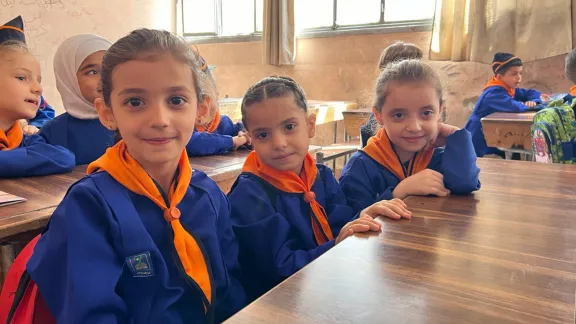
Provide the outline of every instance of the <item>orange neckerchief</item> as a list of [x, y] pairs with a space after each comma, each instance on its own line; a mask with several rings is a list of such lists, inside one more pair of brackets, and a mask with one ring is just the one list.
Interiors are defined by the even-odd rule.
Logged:
[[312, 211], [311, 222], [316, 242], [319, 246], [334, 238], [328, 222], [328, 218], [324, 209], [315, 199], [315, 194], [311, 190], [317, 175], [318, 170], [311, 155], [307, 154], [304, 160], [303, 168], [300, 177], [291, 171], [279, 171], [263, 163], [260, 159], [256, 151], [252, 151], [248, 156], [241, 171], [251, 173], [261, 178], [273, 186], [282, 191], [292, 193], [303, 193], [305, 201], [309, 203]]
[[[121, 140], [114, 146], [106, 150], [105, 154], [88, 166], [87, 174], [97, 171], [104, 171], [108, 173], [118, 182], [134, 193], [147, 197], [160, 207], [164, 212], [164, 217], [171, 225], [174, 235], [174, 245], [185, 272], [190, 278], [198, 284], [205, 296], [207, 301], [211, 303], [212, 289], [206, 261], [198, 244], [191, 234], [185, 230], [179, 220], [180, 212], [177, 206], [185, 196], [191, 180], [192, 170], [185, 150], [183, 150], [179, 161], [179, 173], [176, 182], [172, 184], [168, 194], [170, 206], [167, 206], [158, 188], [152, 179], [136, 160], [131, 157], [123, 140]], [[205, 304], [205, 310], [210, 306]]]
[[575, 96], [576, 96], [576, 84], [574, 87], [573, 85], [570, 89], [570, 95]]
[[221, 117], [220, 113], [218, 110], [215, 114], [214, 118], [208, 127], [207, 129], [204, 125], [200, 125], [196, 127], [197, 131], [200, 132], [205, 132], [212, 133], [216, 130], [220, 123]]
[[0, 150], [10, 150], [19, 147], [23, 139], [23, 131], [21, 126], [18, 121], [5, 133], [0, 129]]
[[488, 87], [497, 86], [503, 87], [506, 91], [507, 89], [508, 94], [513, 98], [515, 93], [515, 89], [509, 87], [500, 80], [493, 76], [487, 83], [485, 87], [481, 90], [484, 90], [488, 88]]
[[416, 153], [409, 161], [408, 169], [406, 170], [395, 151], [384, 129], [381, 128], [376, 135], [370, 138], [366, 146], [363, 150], [364, 152], [398, 177], [401, 181], [410, 176], [426, 169], [432, 157], [435, 148], [430, 148], [423, 152], [421, 151]]

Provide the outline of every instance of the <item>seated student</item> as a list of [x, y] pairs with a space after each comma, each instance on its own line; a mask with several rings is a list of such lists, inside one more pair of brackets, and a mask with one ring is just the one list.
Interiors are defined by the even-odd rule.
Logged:
[[469, 193], [480, 188], [478, 177], [479, 173], [469, 131], [439, 122], [443, 105], [443, 88], [437, 75], [429, 65], [418, 60], [403, 60], [389, 65], [382, 71], [376, 83], [373, 110], [377, 120], [382, 127], [368, 142], [367, 146], [353, 155], [342, 171], [340, 185], [349, 205], [357, 212], [378, 201], [396, 198], [403, 199], [411, 195], [430, 195], [445, 196], [451, 193]]
[[570, 80], [573, 85], [570, 89], [569, 94], [564, 97], [563, 100], [571, 103], [576, 96], [576, 49], [574, 49], [566, 56], [565, 63], [565, 74], [568, 80]]
[[346, 200], [331, 170], [322, 164], [315, 164], [312, 156], [308, 153], [309, 139], [314, 136], [316, 115], [307, 116], [307, 102], [303, 91], [295, 81], [287, 77], [268, 77], [253, 85], [246, 93], [241, 107], [244, 124], [253, 140], [254, 150], [247, 158], [242, 173], [233, 186], [229, 194], [232, 211], [232, 224], [240, 246], [240, 263], [243, 270], [245, 288], [249, 298], [256, 298], [300, 269], [353, 233], [380, 230], [380, 225], [372, 218], [381, 215], [397, 219], [401, 217], [409, 218], [410, 214], [401, 200], [379, 202], [359, 212], [355, 212], [346, 205]]
[[464, 128], [471, 133], [475, 151], [477, 156], [481, 157], [487, 154], [496, 154], [503, 157], [505, 154], [496, 148], [491, 147], [487, 147], [481, 123], [482, 118], [496, 112], [504, 112], [515, 113], [527, 111], [541, 102], [541, 93], [536, 90], [518, 88], [522, 78], [522, 61], [517, 57], [508, 53], [495, 53], [493, 61], [492, 68], [494, 75], [484, 88]]
[[40, 67], [39, 63], [29, 51], [24, 43], [10, 40], [0, 43], [0, 177], [15, 177], [34, 176], [68, 172], [74, 167], [74, 154], [63, 147], [48, 145], [40, 135], [24, 135], [19, 120], [32, 118], [38, 109], [42, 92]]
[[111, 44], [108, 40], [94, 34], [74, 35], [66, 40], [59, 46], [54, 58], [54, 68], [57, 89], [60, 93], [66, 113], [61, 114], [42, 128], [40, 134], [48, 143], [63, 146], [72, 151], [76, 157], [76, 165], [87, 164], [92, 162], [105, 153], [106, 149], [114, 145], [113, 132], [102, 125], [100, 121], [93, 101], [102, 94], [98, 87], [102, 62], [102, 57]]
[[208, 66], [202, 57], [202, 69], [203, 73], [202, 78], [206, 90], [201, 103], [208, 112], [206, 115], [197, 117], [195, 130], [186, 148], [189, 156], [202, 156], [220, 154], [235, 150], [244, 145], [249, 145], [250, 141], [242, 123], [234, 123], [228, 116], [220, 115], [218, 104], [218, 94], [216, 82], [212, 72], [213, 67]]
[[[387, 47], [382, 51], [378, 65], [378, 70], [382, 71], [389, 63], [406, 59], [421, 59], [423, 55], [422, 50], [418, 48], [415, 44], [398, 41]], [[374, 129], [377, 128], [377, 121], [374, 116], [374, 114], [371, 114], [370, 118], [365, 124], [361, 126], [361, 133], [362, 147], [365, 147], [369, 138], [373, 136], [375, 133]]]
[[[39, 129], [48, 121], [53, 119], [55, 114], [54, 110], [42, 96], [41, 98], [39, 107], [34, 118], [29, 121], [27, 120], [20, 120], [24, 135], [32, 135], [38, 133]], [[24, 24], [21, 16], [18, 16], [0, 27], [0, 43], [10, 40], [24, 42], [25, 44]]]
[[188, 323], [221, 322], [244, 305], [245, 296], [239, 280], [238, 247], [230, 222], [230, 207], [225, 195], [205, 173], [192, 169], [184, 148], [192, 134], [202, 89], [197, 79], [201, 71], [198, 57], [183, 40], [166, 31], [139, 29], [118, 40], [105, 54], [102, 65], [102, 97], [95, 100], [101, 122], [120, 133], [123, 139], [87, 168], [89, 175], [73, 185], [52, 216], [27, 265], [27, 270], [58, 323]]

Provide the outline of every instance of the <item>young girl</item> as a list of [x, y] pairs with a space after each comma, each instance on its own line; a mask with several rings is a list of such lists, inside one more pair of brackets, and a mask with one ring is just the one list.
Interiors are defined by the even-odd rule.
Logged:
[[202, 65], [202, 71], [205, 75], [205, 86], [207, 93], [201, 104], [208, 113], [206, 115], [197, 117], [195, 130], [190, 141], [186, 147], [189, 156], [201, 156], [218, 154], [222, 154], [232, 150], [235, 150], [242, 146], [250, 143], [249, 137], [244, 131], [244, 127], [242, 123], [234, 123], [228, 116], [220, 115], [218, 104], [218, 94], [216, 82], [212, 72], [212, 68], [208, 66], [205, 60], [200, 57]]
[[50, 145], [45, 142], [43, 138], [37, 135], [25, 135], [19, 120], [33, 118], [40, 104], [42, 92], [40, 66], [37, 60], [29, 52], [25, 44], [17, 41], [6, 41], [0, 44], [0, 177], [17, 177], [46, 175], [71, 171], [74, 166], [74, 155], [64, 147]]
[[229, 202], [216, 184], [202, 172], [191, 169], [184, 147], [192, 135], [199, 99], [203, 95], [199, 60], [182, 39], [165, 31], [139, 29], [116, 42], [104, 56], [102, 66], [102, 97], [95, 100], [101, 122], [108, 128], [119, 131], [123, 139], [88, 167], [89, 175], [71, 187], [68, 193], [56, 210], [36, 246], [26, 268], [58, 323], [183, 323], [220, 322], [241, 308], [244, 303], [244, 293], [239, 281], [238, 246], [231, 227]]
[[[382, 71], [388, 64], [402, 60], [409, 59], [416, 59], [420, 60], [423, 55], [423, 51], [414, 44], [398, 41], [387, 47], [382, 51], [378, 65], [378, 70]], [[377, 124], [374, 114], [371, 114], [370, 118], [365, 124], [361, 126], [361, 135], [362, 147], [366, 147], [368, 139], [374, 135], [374, 129]]]
[[440, 123], [440, 115], [443, 108], [442, 87], [438, 77], [430, 66], [417, 60], [404, 60], [387, 66], [381, 73], [376, 84], [373, 111], [378, 122], [382, 127], [364, 149], [354, 154], [341, 173], [340, 184], [350, 206], [357, 212], [379, 200], [396, 198], [403, 199], [410, 195], [430, 195], [445, 196], [451, 193], [469, 193], [480, 188], [478, 177], [479, 173], [470, 133], [452, 126]]
[[243, 172], [237, 180], [229, 194], [232, 210], [232, 224], [240, 245], [240, 260], [245, 280], [245, 288], [249, 297], [255, 298], [291, 275], [332, 247], [354, 233], [380, 230], [380, 225], [373, 218], [380, 214], [393, 218], [410, 217], [402, 201], [396, 200], [377, 203], [359, 213], [347, 206], [345, 198], [329, 168], [320, 164], [316, 165], [308, 152], [309, 142], [315, 131], [315, 115], [307, 116], [307, 103], [303, 90], [292, 79], [285, 77], [270, 77], [262, 80], [248, 90], [242, 102], [243, 121], [252, 139], [255, 151], [251, 152], [244, 165]]
[[108, 40], [94, 34], [85, 34], [71, 37], [65, 40], [59, 47], [54, 58], [54, 69], [58, 91], [60, 92], [66, 113], [60, 115], [40, 129], [40, 135], [44, 137], [48, 143], [64, 146], [75, 154], [77, 165], [91, 163], [103, 154], [107, 148], [113, 146], [113, 132], [103, 126], [99, 119], [94, 103], [95, 99], [101, 96], [101, 92], [98, 88], [102, 63], [102, 57], [111, 44]]

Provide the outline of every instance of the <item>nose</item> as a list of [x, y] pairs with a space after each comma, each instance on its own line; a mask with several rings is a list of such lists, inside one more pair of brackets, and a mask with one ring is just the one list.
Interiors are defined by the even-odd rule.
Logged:
[[421, 130], [422, 128], [420, 121], [418, 118], [410, 118], [407, 122], [406, 126], [406, 130], [412, 132], [417, 132]]
[[31, 87], [31, 92], [37, 95], [41, 95], [43, 91], [43, 89], [40, 83], [36, 81], [33, 81]]
[[275, 134], [273, 137], [273, 141], [274, 149], [278, 150], [282, 150], [283, 149], [287, 146], [287, 142], [286, 137], [284, 134]]
[[149, 111], [150, 115], [149, 118], [151, 127], [156, 128], [165, 128], [169, 126], [170, 120], [170, 109], [164, 102], [160, 102], [155, 104], [151, 107], [149, 107]]

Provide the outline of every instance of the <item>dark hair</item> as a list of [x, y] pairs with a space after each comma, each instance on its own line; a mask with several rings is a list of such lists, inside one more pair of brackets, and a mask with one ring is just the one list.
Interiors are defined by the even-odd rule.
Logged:
[[573, 83], [571, 84], [576, 84], [576, 49], [574, 49], [566, 56], [565, 63], [565, 71], [566, 77]]
[[387, 47], [382, 51], [379, 62], [378, 66], [379, 70], [383, 70], [389, 63], [406, 59], [421, 59], [423, 56], [423, 51], [414, 44], [401, 41], [398, 41], [393, 44]]
[[307, 112], [307, 102], [304, 90], [292, 78], [284, 76], [270, 76], [261, 80], [249, 88], [245, 94], [241, 105], [242, 121], [245, 127], [248, 128], [246, 120], [246, 110], [249, 106], [263, 101], [270, 98], [276, 98], [285, 96], [292, 94], [294, 97], [296, 104], [306, 112]]
[[512, 67], [519, 66], [523, 66], [523, 65], [522, 61], [518, 60], [514, 60], [497, 70], [496, 75], [501, 74], [499, 75], [503, 75]]

